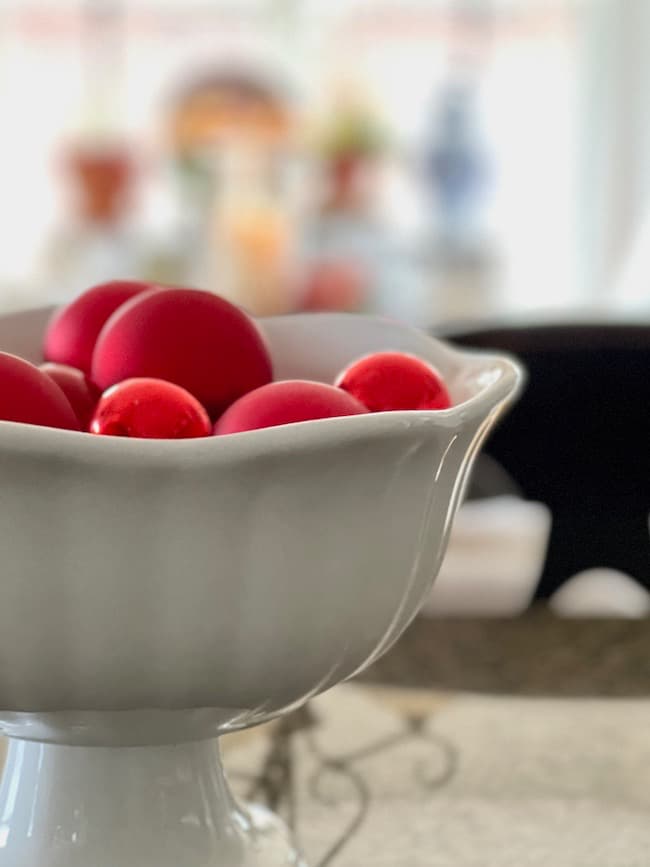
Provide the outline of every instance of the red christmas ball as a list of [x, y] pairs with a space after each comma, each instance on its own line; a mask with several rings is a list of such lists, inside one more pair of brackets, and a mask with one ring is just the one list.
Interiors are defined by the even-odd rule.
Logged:
[[48, 376], [26, 360], [10, 354], [0, 352], [0, 420], [25, 423], [79, 431], [80, 426], [72, 407], [60, 387]]
[[136, 281], [125, 281], [117, 280], [95, 286], [87, 290], [69, 304], [63, 307], [54, 314], [46, 330], [44, 345], [44, 357], [48, 361], [64, 364], [82, 370], [85, 374], [90, 374], [92, 355], [97, 338], [102, 328], [110, 316], [124, 303], [143, 291], [153, 289], [153, 284]]
[[269, 382], [272, 377], [271, 361], [263, 339], [254, 322], [237, 307], [209, 292], [190, 289], [160, 289], [140, 296], [127, 303], [112, 316], [100, 334], [93, 357], [92, 378], [103, 389], [130, 377], [152, 377], [167, 380], [185, 388], [199, 400], [214, 417], [243, 394]]
[[40, 370], [48, 375], [59, 387], [64, 393], [76, 415], [82, 430], [87, 430], [89, 422], [100, 396], [100, 391], [81, 370], [66, 365], [47, 362], [40, 366]]
[[233, 404], [216, 423], [214, 430], [215, 434], [223, 435], [303, 421], [367, 413], [367, 409], [353, 397], [332, 386], [317, 382], [298, 380], [271, 383], [246, 394]]
[[451, 407], [451, 398], [441, 377], [432, 366], [420, 359], [410, 355], [398, 352], [379, 352], [360, 359], [347, 368], [339, 377], [336, 384], [363, 403], [371, 412], [403, 410], [442, 410]]
[[206, 411], [191, 394], [179, 386], [162, 380], [150, 378], [133, 378], [120, 383], [108, 389], [102, 396], [96, 408], [90, 424], [90, 433], [126, 437], [165, 439], [193, 438], [207, 436], [211, 431], [211, 423]]

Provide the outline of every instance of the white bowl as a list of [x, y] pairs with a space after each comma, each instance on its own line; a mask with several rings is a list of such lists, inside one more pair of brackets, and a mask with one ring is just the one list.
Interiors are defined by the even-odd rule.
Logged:
[[[522, 377], [517, 364], [505, 358], [457, 351], [418, 332], [383, 320], [347, 315], [310, 315], [262, 320], [278, 378], [307, 377], [329, 381], [350, 361], [373, 350], [393, 349], [411, 352], [431, 361], [447, 379], [456, 406], [444, 412], [395, 412], [302, 423], [219, 438], [179, 441], [127, 440], [0, 422], [0, 544], [3, 566], [0, 630], [0, 726], [13, 740], [0, 799], [0, 867], [160, 867], [299, 863], [272, 819], [263, 818], [264, 833], [234, 808], [215, 763], [204, 764], [214, 747], [194, 743], [280, 714], [361, 669], [391, 645], [415, 615], [439, 567], [472, 460], [500, 411], [514, 397]], [[0, 317], [0, 348], [37, 359], [47, 310]], [[187, 822], [190, 778], [207, 794]], [[165, 796], [152, 797], [165, 780]]]

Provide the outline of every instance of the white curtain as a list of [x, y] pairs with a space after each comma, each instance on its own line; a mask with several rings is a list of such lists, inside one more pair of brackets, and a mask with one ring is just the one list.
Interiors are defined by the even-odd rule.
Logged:
[[598, 306], [650, 306], [650, 2], [646, 0], [588, 0], [582, 4], [578, 30], [580, 79], [578, 109], [581, 122], [578, 151], [579, 201], [579, 278], [583, 297]]

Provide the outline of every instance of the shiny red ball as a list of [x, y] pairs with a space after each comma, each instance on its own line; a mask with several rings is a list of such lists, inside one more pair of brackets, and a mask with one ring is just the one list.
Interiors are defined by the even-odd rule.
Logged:
[[59, 387], [64, 393], [76, 415], [82, 429], [87, 430], [90, 420], [101, 393], [97, 387], [81, 370], [65, 365], [48, 362], [40, 366], [40, 370], [48, 375]]
[[341, 374], [336, 384], [363, 403], [371, 412], [409, 410], [442, 410], [451, 407], [451, 400], [445, 384], [437, 371], [423, 360], [407, 354], [398, 352], [380, 352], [365, 357], [352, 364]]
[[302, 380], [273, 382], [243, 396], [228, 409], [215, 425], [214, 432], [219, 435], [234, 433], [303, 421], [367, 413], [367, 409], [356, 399], [337, 388], [322, 383]]
[[137, 281], [115, 280], [92, 287], [55, 313], [47, 327], [44, 343], [44, 357], [48, 361], [69, 365], [90, 374], [92, 355], [98, 335], [109, 317], [124, 303], [143, 291], [153, 289], [153, 284]]
[[103, 389], [130, 377], [152, 377], [167, 380], [185, 388], [198, 399], [214, 418], [243, 394], [269, 382], [272, 377], [271, 361], [264, 341], [254, 322], [237, 307], [209, 292], [190, 289], [161, 289], [138, 297], [121, 307], [107, 322], [98, 339], [93, 358], [92, 378]]
[[25, 423], [64, 429], [79, 430], [80, 426], [72, 407], [61, 389], [49, 376], [27, 361], [14, 355], [0, 352], [0, 420]]
[[102, 395], [90, 423], [90, 432], [94, 434], [141, 438], [170, 439], [192, 438], [207, 436], [211, 431], [211, 423], [205, 410], [197, 400], [183, 388], [168, 382], [151, 378], [132, 378], [112, 387]]

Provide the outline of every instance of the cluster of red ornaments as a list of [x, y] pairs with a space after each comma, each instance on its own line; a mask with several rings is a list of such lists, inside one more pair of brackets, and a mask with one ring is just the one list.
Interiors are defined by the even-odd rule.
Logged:
[[116, 436], [169, 439], [224, 435], [295, 422], [389, 410], [444, 409], [451, 405], [447, 390], [438, 373], [424, 361], [399, 352], [384, 352], [364, 357], [347, 368], [333, 385], [304, 380], [273, 381], [272, 363], [265, 342], [255, 323], [242, 310], [211, 293], [192, 289], [168, 288], [132, 281], [114, 281], [91, 288], [55, 314], [45, 332], [44, 362], [39, 368], [18, 357], [0, 352], [0, 419]]

